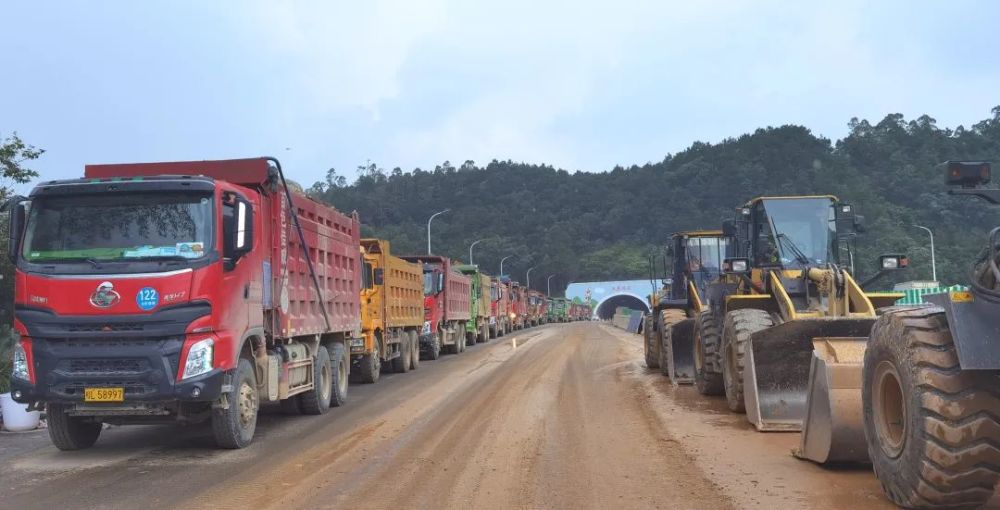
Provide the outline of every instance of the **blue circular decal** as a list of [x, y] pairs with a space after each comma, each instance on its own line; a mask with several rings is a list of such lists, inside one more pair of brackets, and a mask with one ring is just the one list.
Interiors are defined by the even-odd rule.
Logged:
[[137, 305], [143, 310], [151, 310], [157, 306], [159, 301], [159, 295], [156, 289], [152, 287], [144, 287], [137, 292], [136, 299]]

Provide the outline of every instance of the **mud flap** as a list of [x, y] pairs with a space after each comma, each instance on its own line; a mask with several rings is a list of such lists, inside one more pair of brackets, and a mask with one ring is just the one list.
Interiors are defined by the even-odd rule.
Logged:
[[669, 336], [670, 342], [670, 349], [667, 357], [668, 363], [669, 376], [673, 385], [689, 385], [694, 383], [695, 372], [694, 355], [694, 319], [685, 319], [673, 325]]
[[789, 321], [753, 334], [746, 349], [744, 368], [744, 396], [748, 420], [760, 431], [801, 431], [806, 414], [807, 393], [814, 347], [812, 339], [834, 337], [867, 337], [875, 318], [812, 318]]
[[850, 338], [818, 338], [813, 342], [815, 349], [812, 356], [808, 388], [807, 409], [802, 431], [800, 448], [794, 452], [795, 456], [822, 464], [829, 462], [865, 462], [869, 460], [863, 422], [862, 389], [862, 370], [867, 337]]

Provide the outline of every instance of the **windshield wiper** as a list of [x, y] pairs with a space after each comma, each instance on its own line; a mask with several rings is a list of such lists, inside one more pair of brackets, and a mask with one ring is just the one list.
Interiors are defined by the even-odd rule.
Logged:
[[176, 261], [185, 262], [193, 259], [179, 255], [149, 255], [151, 256], [129, 257], [122, 257], [117, 260], [128, 261]]
[[41, 258], [29, 259], [29, 262], [43, 264], [53, 262], [81, 262], [81, 261], [89, 263], [95, 268], [101, 268], [104, 261], [99, 260], [91, 257], [47, 257]]
[[800, 265], [806, 265], [810, 263], [810, 259], [801, 251], [790, 237], [783, 233], [780, 233], [777, 235], [779, 242], [783, 240], [788, 248], [792, 251]]

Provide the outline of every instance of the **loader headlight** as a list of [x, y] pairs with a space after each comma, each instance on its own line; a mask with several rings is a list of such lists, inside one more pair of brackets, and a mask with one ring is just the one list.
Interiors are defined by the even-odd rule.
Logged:
[[13, 360], [12, 377], [22, 380], [29, 381], [30, 379], [29, 369], [27, 361], [27, 356], [24, 348], [19, 341], [14, 345]]
[[206, 373], [212, 370], [214, 354], [214, 340], [210, 338], [193, 343], [189, 350], [182, 375], [182, 379], [192, 377]]
[[740, 274], [747, 273], [750, 268], [750, 263], [749, 259], [743, 258], [730, 258], [724, 259], [723, 266], [724, 272], [728, 274]]
[[884, 255], [880, 257], [880, 266], [882, 270], [887, 270], [902, 269], [908, 267], [908, 260], [906, 256], [902, 255]]

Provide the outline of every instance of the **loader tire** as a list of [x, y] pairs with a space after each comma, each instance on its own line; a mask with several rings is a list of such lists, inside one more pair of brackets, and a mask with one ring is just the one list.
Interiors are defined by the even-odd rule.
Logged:
[[645, 314], [643, 321], [644, 351], [646, 367], [653, 369], [658, 368], [660, 357], [658, 351], [654, 351], [653, 346], [653, 320], [651, 314]]
[[99, 437], [103, 427], [101, 422], [90, 421], [86, 418], [70, 416], [65, 412], [68, 406], [60, 404], [47, 404], [48, 431], [51, 441], [59, 450], [68, 451], [87, 449], [94, 445]]
[[659, 359], [658, 363], [661, 374], [666, 377], [670, 376], [669, 370], [670, 362], [673, 356], [671, 336], [673, 332], [673, 326], [687, 318], [684, 310], [674, 309], [661, 310], [658, 318], [656, 331], [652, 332], [659, 337], [655, 337], [654, 341], [659, 341]]
[[981, 508], [992, 496], [1000, 476], [1000, 390], [997, 371], [961, 369], [945, 313], [940, 307], [926, 306], [907, 310], [894, 310], [878, 318], [873, 328], [865, 355], [863, 374], [863, 410], [868, 452], [885, 494], [895, 504], [908, 508], [924, 509]]
[[694, 345], [695, 349], [695, 384], [700, 394], [708, 396], [720, 396], [725, 394], [725, 387], [721, 370], [721, 363], [719, 354], [722, 338], [717, 321], [710, 310], [705, 310], [697, 315], [694, 333], [695, 337]]
[[765, 311], [757, 309], [739, 309], [727, 313], [723, 330], [723, 371], [724, 388], [728, 406], [732, 412], [745, 413], [745, 407], [743, 381], [743, 373], [746, 348], [752, 334], [774, 326], [773, 318]]

